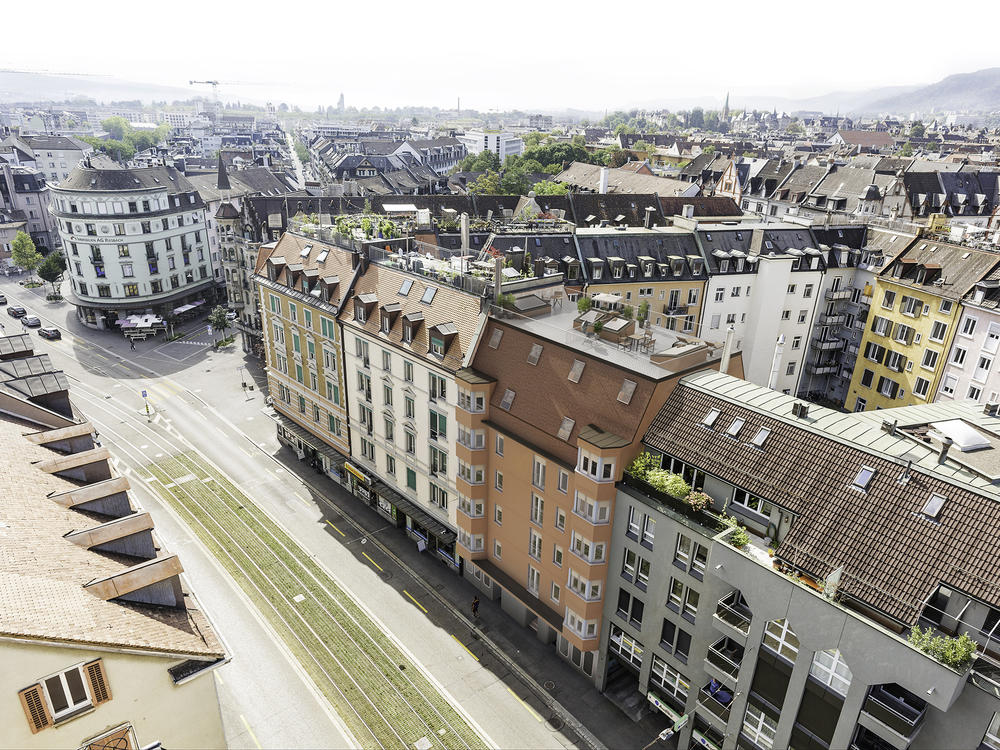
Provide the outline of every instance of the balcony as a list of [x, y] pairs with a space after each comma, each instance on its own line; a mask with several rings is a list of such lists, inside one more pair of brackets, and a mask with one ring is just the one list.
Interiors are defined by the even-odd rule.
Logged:
[[709, 647], [705, 660], [705, 669], [709, 675], [735, 684], [744, 654], [744, 647], [736, 641], [727, 637], [724, 637]]
[[703, 732], [697, 729], [693, 729], [691, 737], [692, 741], [692, 745], [696, 745], [707, 748], [710, 750], [722, 750], [722, 742], [712, 739], [707, 732]]
[[716, 611], [713, 616], [713, 621], [720, 630], [730, 636], [744, 643], [749, 632], [752, 613], [739, 590], [735, 590], [719, 600]]
[[728, 724], [733, 696], [731, 691], [713, 680], [699, 690], [697, 707], [702, 709], [705, 717], [713, 720], [724, 729]]
[[93, 256], [88, 260], [94, 265], [103, 265], [105, 262], [102, 256]]
[[829, 375], [836, 374], [839, 370], [839, 364], [835, 363], [807, 363], [806, 370], [815, 375]]
[[824, 295], [825, 299], [828, 301], [837, 301], [849, 299], [852, 296], [853, 290], [849, 288], [844, 289], [834, 290], [827, 290]]
[[843, 325], [846, 321], [846, 315], [839, 313], [832, 314], [824, 313], [819, 316], [818, 321], [818, 325], [835, 326]]
[[912, 741], [920, 730], [926, 709], [926, 703], [895, 683], [872, 686], [863, 706], [859, 722], [899, 749], [904, 750]]
[[810, 340], [810, 344], [813, 348], [822, 351], [827, 351], [841, 349], [845, 343], [843, 339], [817, 337]]
[[860, 347], [856, 344], [850, 344], [845, 350], [848, 355], [856, 358], [860, 353]]

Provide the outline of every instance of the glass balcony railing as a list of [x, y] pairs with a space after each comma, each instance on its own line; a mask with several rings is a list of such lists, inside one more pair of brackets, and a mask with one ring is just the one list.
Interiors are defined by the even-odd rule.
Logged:
[[711, 715], [727, 725], [729, 719], [733, 695], [729, 689], [714, 681], [699, 690], [698, 705]]
[[901, 737], [908, 741], [915, 736], [921, 725], [926, 709], [926, 704], [908, 691], [894, 684], [872, 686], [863, 708], [864, 712], [884, 725]]
[[745, 634], [749, 633], [750, 622], [752, 617], [752, 612], [746, 604], [739, 590], [735, 590], [718, 601], [715, 616], [732, 627]]
[[738, 675], [744, 652], [744, 647], [726, 636], [710, 646], [706, 656], [706, 661], [724, 673], [735, 681]]

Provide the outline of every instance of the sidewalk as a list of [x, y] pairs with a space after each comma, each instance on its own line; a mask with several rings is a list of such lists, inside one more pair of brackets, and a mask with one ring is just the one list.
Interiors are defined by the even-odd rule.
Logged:
[[521, 627], [492, 601], [481, 601], [479, 623], [474, 625], [468, 617], [471, 600], [480, 592], [436, 559], [417, 550], [415, 544], [398, 529], [386, 525], [385, 519], [334, 481], [298, 461], [290, 450], [282, 448], [275, 458], [299, 479], [313, 488], [328, 504], [330, 511], [324, 514], [327, 520], [344, 527], [344, 516], [380, 545], [441, 605], [446, 614], [434, 617], [436, 623], [464, 643], [485, 668], [509, 670], [532, 694], [531, 704], [553, 731], [560, 732], [578, 747], [604, 748], [645, 747], [665, 726], [665, 717], [650, 713], [638, 723], [633, 722], [599, 692], [590, 680], [559, 657], [553, 646], [540, 643], [531, 630]]

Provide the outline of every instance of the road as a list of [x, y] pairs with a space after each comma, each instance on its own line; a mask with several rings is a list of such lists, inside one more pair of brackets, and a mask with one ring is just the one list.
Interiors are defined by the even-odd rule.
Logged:
[[[398, 565], [372, 535], [365, 534], [277, 459], [280, 451], [259, 390], [244, 393], [239, 384], [248, 381], [238, 347], [216, 353], [200, 325], [189, 331], [181, 343], [139, 342], [134, 353], [117, 333], [88, 331], [77, 322], [69, 305], [51, 303], [9, 280], [0, 279], [0, 293], [65, 331], [63, 341], [36, 341], [36, 352], [46, 352], [71, 380], [71, 395], [79, 409], [95, 424], [172, 548], [179, 551], [194, 589], [234, 651], [234, 661], [218, 671], [228, 738], [233, 747], [412, 746], [426, 737], [433, 747], [573, 747], [577, 737], [548, 726], [541, 717], [545, 709], [505, 670], [485, 663], [443, 623], [455, 616], [444, 609], [426, 584]], [[260, 684], [288, 685], [280, 699], [262, 702]], [[263, 653], [267, 664], [258, 668], [258, 653]]]
[[293, 160], [298, 181], [297, 187], [301, 189], [305, 187], [305, 170], [304, 166], [299, 158], [294, 146], [296, 141], [295, 137], [292, 132], [286, 132], [286, 138], [289, 148], [292, 161]]

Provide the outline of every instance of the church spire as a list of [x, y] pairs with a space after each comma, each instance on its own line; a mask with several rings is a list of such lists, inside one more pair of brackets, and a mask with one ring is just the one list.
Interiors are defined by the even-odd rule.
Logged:
[[729, 92], [727, 92], [722, 112], [721, 118], [724, 122], [728, 120], [730, 111], [729, 104]]
[[231, 190], [231, 186], [223, 159], [220, 151], [218, 162], [218, 167], [217, 188], [221, 191], [227, 191]]

